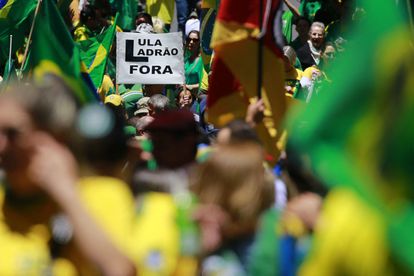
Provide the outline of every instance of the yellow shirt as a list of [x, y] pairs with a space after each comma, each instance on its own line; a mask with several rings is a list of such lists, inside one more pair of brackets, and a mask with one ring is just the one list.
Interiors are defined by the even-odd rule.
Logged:
[[136, 218], [133, 231], [132, 252], [137, 269], [141, 275], [172, 275], [176, 268], [180, 253], [179, 239], [180, 235], [179, 230], [176, 224], [176, 215], [177, 209], [172, 196], [164, 193], [154, 193], [149, 193], [138, 199], [139, 207], [137, 211]]
[[[50, 235], [46, 224], [39, 222], [31, 223], [27, 216], [22, 214], [18, 211], [14, 211], [10, 208], [5, 206], [5, 191], [0, 184], [0, 275], [45, 275], [51, 265], [51, 261], [49, 253], [48, 243]], [[26, 209], [29, 215], [35, 216], [36, 214]], [[15, 226], [13, 228], [11, 224]]]
[[[116, 178], [99, 176], [93, 176], [91, 177], [85, 177], [80, 180], [78, 188], [80, 193], [81, 199], [90, 214], [105, 233], [120, 250], [127, 255], [130, 251], [130, 246], [131, 232], [134, 215], [134, 202], [133, 197], [126, 183]], [[79, 250], [72, 240], [62, 251], [62, 257], [71, 261], [82, 275], [99, 275], [95, 268], [89, 261], [84, 258]]]
[[147, 0], [146, 3], [146, 12], [150, 14], [151, 16], [155, 16], [159, 18], [166, 24], [171, 24], [174, 13], [175, 1], [173, 0]]
[[386, 227], [384, 220], [380, 213], [366, 204], [352, 192], [344, 189], [336, 189], [331, 191], [326, 200], [322, 213], [321, 218], [315, 230], [314, 237], [314, 242], [308, 258], [299, 271], [299, 275], [311, 276], [338, 275], [400, 275], [392, 267], [387, 246]]

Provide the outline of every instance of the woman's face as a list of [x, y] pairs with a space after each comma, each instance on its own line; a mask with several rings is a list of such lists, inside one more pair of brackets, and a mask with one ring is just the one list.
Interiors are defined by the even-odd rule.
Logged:
[[186, 42], [186, 47], [189, 51], [194, 52], [198, 51], [199, 47], [199, 37], [197, 33], [193, 32], [191, 32], [188, 36]]
[[31, 138], [32, 135], [36, 129], [32, 121], [28, 112], [21, 106], [12, 100], [8, 99], [0, 99], [0, 165], [5, 171], [10, 182], [10, 184], [14, 191], [20, 194], [32, 194], [39, 189], [35, 186], [29, 183], [30, 169], [31, 162], [35, 151], [35, 145]]
[[2, 99], [0, 102], [0, 162], [1, 166], [7, 170], [22, 170], [26, 167], [31, 151], [30, 134], [33, 128], [33, 124], [28, 113], [19, 105], [13, 101], [8, 99]]
[[190, 91], [185, 89], [184, 90], [180, 92], [178, 100], [179, 107], [182, 108], [190, 108], [193, 102], [193, 99]]
[[310, 39], [312, 43], [312, 45], [316, 48], [320, 48], [322, 45], [324, 41], [324, 31], [321, 27], [315, 26], [311, 28], [310, 33]]

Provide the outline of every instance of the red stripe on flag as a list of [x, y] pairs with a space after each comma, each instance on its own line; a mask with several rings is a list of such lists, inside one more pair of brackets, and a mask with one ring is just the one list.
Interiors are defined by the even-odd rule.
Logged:
[[231, 94], [236, 91], [240, 90], [241, 86], [238, 80], [234, 76], [230, 70], [224, 62], [217, 56], [214, 59], [212, 66], [212, 75], [209, 81], [209, 88], [207, 102], [207, 107], [211, 107], [221, 98]]

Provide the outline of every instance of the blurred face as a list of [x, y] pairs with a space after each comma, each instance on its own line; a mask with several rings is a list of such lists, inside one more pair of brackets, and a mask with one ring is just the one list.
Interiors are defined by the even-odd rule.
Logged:
[[160, 167], [165, 168], [175, 169], [185, 165], [189, 164], [195, 160], [196, 150], [196, 146], [197, 138], [195, 134], [182, 132], [158, 131], [154, 131], [150, 133], [151, 140], [153, 144], [153, 150], [152, 152], [155, 159]]
[[335, 55], [336, 51], [334, 47], [330, 45], [329, 45], [327, 46], [326, 47], [324, 52], [324, 56], [329, 59], [331, 59], [335, 57]]
[[28, 113], [19, 105], [11, 100], [6, 99], [4, 100], [0, 100], [0, 160], [1, 164], [6, 170], [11, 169], [19, 169], [25, 166], [27, 162], [25, 157], [30, 153], [29, 133], [33, 130], [33, 125]]
[[148, 18], [145, 16], [140, 16], [136, 18], [135, 23], [136, 27], [141, 24], [143, 23], [147, 23], [151, 25], [152, 25], [152, 21], [151, 23], [150, 18]]
[[222, 144], [220, 145], [227, 144], [230, 142], [231, 134], [231, 130], [227, 127], [223, 128], [218, 132], [217, 138], [216, 140], [217, 144]]
[[191, 32], [187, 38], [186, 41], [186, 47], [189, 51], [193, 52], [197, 52], [199, 49], [199, 37], [197, 33], [193, 32]]
[[10, 182], [11, 188], [20, 194], [29, 194], [38, 189], [33, 185], [29, 185], [28, 169], [34, 152], [34, 146], [31, 142], [31, 135], [35, 129], [32, 121], [28, 113], [20, 105], [9, 99], [0, 99], [0, 165], [5, 171]]
[[315, 26], [311, 28], [310, 33], [310, 39], [312, 43], [312, 45], [316, 48], [320, 48], [322, 45], [324, 41], [324, 31], [322, 28]]
[[324, 63], [326, 65], [330, 63], [335, 57], [336, 51], [334, 47], [330, 45], [326, 46], [324, 53], [322, 57], [323, 57]]

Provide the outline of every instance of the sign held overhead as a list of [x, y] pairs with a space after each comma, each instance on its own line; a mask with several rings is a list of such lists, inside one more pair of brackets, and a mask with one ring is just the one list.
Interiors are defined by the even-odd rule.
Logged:
[[182, 84], [185, 82], [182, 35], [180, 32], [175, 33], [155, 34], [147, 34], [127, 32], [117, 32], [117, 58], [116, 83], [131, 84], [139, 83], [144, 84]]

